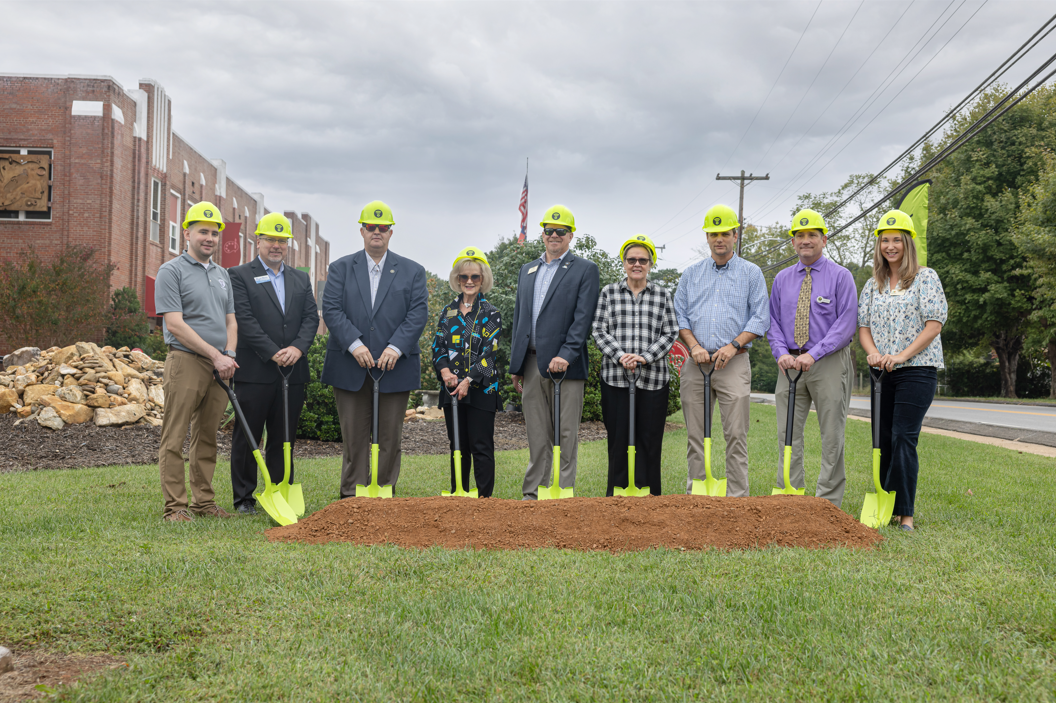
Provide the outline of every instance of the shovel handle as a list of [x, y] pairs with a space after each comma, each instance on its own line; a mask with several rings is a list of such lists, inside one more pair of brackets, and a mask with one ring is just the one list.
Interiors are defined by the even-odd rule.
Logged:
[[224, 390], [228, 396], [236, 415], [237, 419], [248, 442], [254, 452], [258, 451], [258, 446], [251, 432], [246, 419], [236, 397], [234, 392], [229, 385], [224, 382], [220, 377], [218, 372], [214, 370], [213, 374], [216, 381]]

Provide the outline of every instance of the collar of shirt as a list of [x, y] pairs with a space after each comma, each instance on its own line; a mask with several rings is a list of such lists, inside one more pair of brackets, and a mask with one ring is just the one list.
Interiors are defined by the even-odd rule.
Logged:
[[[633, 293], [630, 288], [627, 277], [626, 277], [619, 282], [619, 287]], [[655, 285], [653, 281], [647, 279], [647, 282], [643, 292], [651, 292], [655, 289]]]
[[380, 261], [376, 264], [371, 256], [364, 250], [368, 273], [373, 271], [375, 265], [379, 268], [379, 272], [383, 270], [387, 259], [387, 249]]
[[258, 259], [262, 264], [267, 274], [271, 277], [276, 277], [283, 276], [285, 267], [284, 262], [280, 262], [280, 267], [277, 273], [258, 255]]
[[206, 261], [204, 264], [197, 260], [186, 251], [184, 251], [182, 255], [184, 257], [192, 264], [200, 266], [207, 271], [212, 263], [211, 259]]
[[734, 262], [738, 260], [739, 258], [735, 253], [725, 264], [719, 265], [712, 256], [707, 257], [714, 271], [733, 270], [735, 266]]
[[546, 260], [546, 252], [539, 258], [543, 265], [555, 265], [560, 263], [571, 251], [571, 249], [567, 249], [563, 254], [552, 261], [548, 263]]
[[[823, 255], [810, 266], [812, 271], [819, 271], [829, 263], [828, 259]], [[794, 267], [795, 271], [800, 274], [804, 273], [806, 266], [800, 261], [798, 261]]]

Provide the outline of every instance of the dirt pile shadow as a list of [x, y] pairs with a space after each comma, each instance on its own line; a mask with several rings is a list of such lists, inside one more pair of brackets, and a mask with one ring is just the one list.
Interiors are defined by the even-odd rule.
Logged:
[[422, 548], [434, 546], [483, 549], [528, 549], [549, 547], [588, 551], [626, 552], [658, 547], [693, 550], [715, 549], [734, 550], [772, 546], [818, 548], [844, 547], [870, 549], [883, 540], [878, 531], [868, 528], [824, 499], [809, 497], [775, 496], [743, 498], [716, 498], [680, 495], [641, 498], [580, 498], [535, 502], [513, 500], [450, 498], [347, 499], [338, 501], [292, 525], [266, 530], [268, 540], [307, 543], [348, 542], [363, 545], [386, 544]]

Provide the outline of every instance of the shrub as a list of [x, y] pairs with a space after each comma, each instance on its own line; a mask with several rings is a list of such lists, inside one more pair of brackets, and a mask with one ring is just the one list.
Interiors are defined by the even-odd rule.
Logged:
[[[998, 362], [989, 356], [970, 351], [946, 356], [945, 370], [939, 372], [940, 390], [944, 395], [954, 397], [999, 397], [1002, 389]], [[1016, 378], [1016, 395], [1020, 398], [1035, 398], [1048, 397], [1051, 373], [1040, 350], [1026, 349], [1019, 356]]]
[[54, 259], [46, 261], [31, 247], [18, 253], [13, 260], [0, 264], [0, 337], [23, 345], [43, 348], [68, 345], [78, 341], [97, 339], [110, 320], [109, 301], [109, 280], [115, 266], [95, 260], [95, 249], [73, 245], [65, 249]]
[[164, 361], [168, 353], [168, 349], [165, 343], [162, 329], [158, 328], [152, 333], [145, 335], [138, 346], [149, 356], [154, 359], [160, 361]]
[[305, 389], [306, 400], [300, 418], [297, 430], [297, 438], [314, 439], [325, 441], [341, 441], [341, 431], [333, 388], [320, 382], [326, 351], [328, 335], [317, 335], [307, 354], [311, 379]]
[[104, 338], [105, 344], [118, 348], [125, 347], [142, 347], [149, 333], [145, 312], [141, 308], [137, 293], [132, 287], [123, 287], [113, 292], [111, 296], [110, 318]]

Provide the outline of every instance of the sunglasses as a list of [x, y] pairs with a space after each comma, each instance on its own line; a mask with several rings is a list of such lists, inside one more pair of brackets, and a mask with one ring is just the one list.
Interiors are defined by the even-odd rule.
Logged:
[[625, 262], [629, 265], [636, 265], [645, 266], [651, 263], [649, 258], [636, 258], [630, 257], [625, 259]]
[[373, 233], [376, 230], [382, 233], [386, 233], [391, 229], [391, 225], [362, 224], [362, 226], [369, 232]]
[[470, 281], [475, 283], [479, 283], [482, 279], [481, 274], [459, 274], [458, 279], [463, 283]]
[[570, 230], [561, 228], [544, 228], [543, 232], [545, 236], [555, 236], [562, 237], [568, 234], [570, 234]]

